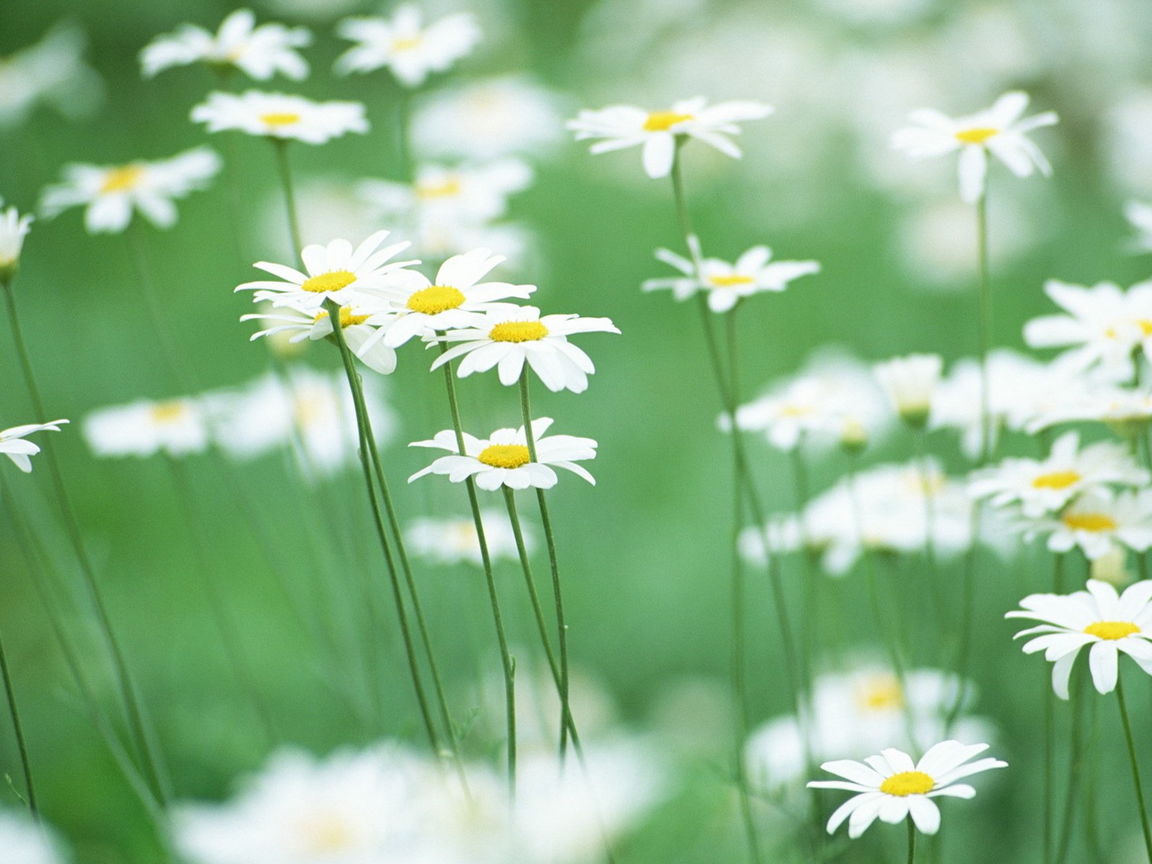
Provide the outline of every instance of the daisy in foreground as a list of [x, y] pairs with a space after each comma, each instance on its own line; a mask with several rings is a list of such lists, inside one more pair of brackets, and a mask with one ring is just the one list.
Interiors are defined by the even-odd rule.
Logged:
[[914, 158], [925, 158], [945, 155], [959, 151], [958, 171], [961, 197], [965, 202], [974, 203], [984, 196], [989, 152], [998, 158], [1018, 177], [1027, 177], [1038, 171], [1045, 176], [1051, 175], [1051, 166], [1037, 146], [1027, 137], [1027, 133], [1038, 128], [1055, 125], [1059, 119], [1055, 112], [1046, 112], [1021, 120], [1029, 102], [1029, 95], [1015, 91], [1001, 95], [989, 109], [960, 118], [951, 118], [937, 111], [926, 109], [913, 112], [908, 119], [915, 125], [896, 131], [891, 141], [893, 147]]
[[1053, 662], [1052, 681], [1054, 691], [1060, 699], [1068, 700], [1071, 670], [1081, 650], [1090, 645], [1089, 664], [1095, 689], [1103, 695], [1117, 688], [1119, 653], [1128, 654], [1148, 675], [1152, 672], [1152, 580], [1136, 582], [1119, 595], [1114, 587], [1100, 580], [1088, 580], [1085, 589], [1068, 595], [1032, 594], [1021, 600], [1021, 609], [1008, 612], [1005, 617], [1033, 619], [1044, 623], [1018, 632], [1014, 638], [1033, 636], [1023, 647], [1023, 651], [1028, 654], [1044, 651], [1046, 660]]
[[891, 748], [860, 762], [849, 760], [830, 761], [821, 765], [822, 769], [846, 779], [842, 780], [808, 782], [808, 787], [843, 790], [858, 793], [843, 804], [833, 813], [827, 825], [828, 832], [833, 833], [847, 819], [850, 838], [858, 838], [877, 818], [892, 825], [910, 818], [919, 832], [930, 835], [936, 833], [940, 825], [940, 812], [933, 799], [939, 797], [973, 798], [976, 790], [970, 785], [957, 783], [960, 779], [992, 769], [1007, 767], [1007, 763], [994, 758], [983, 758], [971, 763], [973, 758], [988, 749], [988, 744], [965, 745], [953, 739], [933, 745], [916, 764], [906, 752]]
[[[397, 364], [396, 352], [379, 338], [395, 318], [382, 300], [368, 306], [340, 306], [338, 317], [344, 340], [354, 355], [377, 373], [386, 375], [394, 372]], [[257, 320], [270, 325], [250, 336], [251, 341], [264, 337], [292, 334], [287, 337], [290, 343], [321, 340], [333, 335], [331, 316], [327, 310], [311, 313], [287, 307], [281, 310], [242, 315], [240, 321]]]
[[772, 252], [767, 246], [756, 246], [746, 251], [733, 264], [713, 257], [700, 259], [698, 280], [696, 267], [692, 261], [666, 249], [656, 250], [656, 257], [681, 272], [684, 276], [646, 280], [641, 286], [644, 291], [670, 289], [677, 301], [685, 300], [702, 290], [706, 292], [708, 306], [713, 312], [722, 313], [731, 310], [742, 298], [765, 292], [781, 292], [786, 290], [791, 280], [820, 271], [820, 264], [815, 261], [770, 261]]
[[26, 436], [32, 433], [40, 431], [60, 431], [58, 426], [70, 422], [64, 418], [44, 424], [27, 424], [0, 430], [0, 453], [8, 457], [22, 471], [28, 474], [32, 469], [30, 457], [39, 452], [41, 448], [33, 442], [26, 440]]
[[741, 133], [739, 122], [761, 119], [771, 114], [774, 109], [763, 103], [752, 101], [728, 101], [709, 106], [703, 97], [675, 102], [668, 110], [649, 111], [635, 106], [617, 105], [598, 110], [584, 110], [566, 125], [575, 132], [577, 140], [598, 139], [589, 150], [594, 154], [641, 146], [644, 168], [650, 178], [668, 177], [672, 170], [678, 143], [692, 137], [734, 158], [740, 158], [743, 152], [728, 136]]
[[420, 11], [415, 5], [406, 4], [397, 8], [392, 18], [352, 18], [342, 21], [338, 28], [338, 35], [357, 43], [337, 60], [334, 70], [341, 74], [356, 72], [367, 73], [387, 66], [401, 84], [410, 88], [420, 86], [432, 72], [443, 72], [471, 51], [481, 37], [474, 16], [465, 12], [449, 15], [425, 26]]
[[192, 122], [204, 123], [209, 132], [236, 130], [252, 135], [282, 140], [291, 139], [310, 144], [321, 144], [351, 132], [366, 133], [369, 127], [362, 103], [343, 101], [316, 102], [299, 96], [250, 90], [242, 94], [212, 92], [206, 101], [194, 107], [191, 113]]
[[428, 474], [446, 475], [452, 483], [458, 483], [472, 477], [479, 488], [490, 491], [505, 487], [512, 489], [538, 488], [550, 489], [559, 481], [553, 467], [564, 468], [594, 485], [595, 481], [591, 474], [575, 462], [594, 459], [598, 443], [593, 439], [564, 435], [544, 435], [553, 423], [552, 418], [543, 417], [531, 421], [537, 461], [531, 461], [524, 427], [498, 429], [486, 440], [464, 433], [465, 453], [459, 454], [455, 430], [443, 430], [430, 440], [414, 442], [409, 446], [436, 448], [450, 451], [452, 455], [441, 457], [409, 478], [409, 483]]

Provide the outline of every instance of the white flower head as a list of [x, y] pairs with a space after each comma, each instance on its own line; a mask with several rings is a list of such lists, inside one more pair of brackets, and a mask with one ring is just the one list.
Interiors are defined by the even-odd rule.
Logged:
[[160, 452], [173, 457], [204, 451], [210, 442], [207, 420], [203, 407], [197, 399], [178, 398], [159, 402], [140, 400], [127, 404], [97, 409], [83, 419], [83, 435], [94, 454], [101, 457], [150, 456]]
[[44, 424], [27, 424], [0, 430], [0, 453], [6, 456], [22, 471], [26, 473], [32, 470], [30, 457], [40, 452], [41, 447], [26, 438], [29, 434], [40, 431], [60, 431], [58, 426], [70, 422], [64, 418]]
[[1053, 112], [1046, 112], [1021, 120], [1029, 102], [1028, 94], [1014, 90], [999, 97], [991, 108], [965, 117], [951, 118], [937, 111], [926, 109], [914, 112], [908, 117], [914, 125], [897, 131], [892, 138], [892, 146], [915, 158], [927, 158], [959, 152], [958, 168], [961, 198], [967, 202], [976, 202], [984, 196], [989, 152], [1001, 161], [1018, 177], [1028, 177], [1036, 171], [1046, 176], [1051, 175], [1051, 167], [1041, 151], [1026, 134], [1036, 128], [1055, 125], [1059, 117]]
[[808, 787], [843, 790], [857, 793], [834, 812], [827, 825], [828, 832], [833, 833], [846, 819], [849, 824], [848, 833], [851, 838], [858, 838], [878, 818], [885, 823], [896, 824], [910, 818], [919, 832], [930, 835], [939, 831], [940, 811], [933, 799], [940, 797], [972, 798], [976, 795], [973, 786], [956, 781], [991, 769], [1007, 767], [1007, 763], [994, 758], [972, 759], [988, 749], [988, 744], [965, 745], [952, 739], [933, 745], [917, 763], [905, 752], [891, 747], [862, 761], [842, 760], [823, 763], [820, 768], [845, 779], [833, 781], [811, 781]]
[[1149, 675], [1152, 671], [1152, 580], [1141, 581], [1130, 586], [1121, 594], [1110, 584], [1091, 578], [1084, 589], [1067, 595], [1047, 594], [1030, 595], [1021, 601], [1021, 609], [1008, 612], [1005, 617], [1037, 620], [1044, 623], [1018, 632], [1014, 638], [1031, 637], [1022, 647], [1025, 654], [1044, 652], [1046, 660], [1053, 663], [1052, 682], [1055, 694], [1066, 701], [1069, 697], [1069, 682], [1072, 668], [1082, 648], [1089, 647], [1089, 663], [1095, 689], [1102, 694], [1110, 693], [1117, 686], [1119, 653], [1127, 654]]
[[284, 140], [295, 140], [310, 144], [321, 144], [349, 133], [366, 133], [369, 129], [363, 103], [344, 101], [317, 102], [295, 95], [249, 90], [242, 94], [212, 92], [205, 101], [192, 109], [191, 120], [205, 124], [209, 132], [236, 130], [255, 136]]
[[[343, 338], [352, 353], [374, 371], [387, 375], [395, 371], [397, 360], [396, 351], [377, 337], [395, 321], [395, 315], [383, 300], [360, 306], [341, 306], [338, 315]], [[251, 341], [262, 337], [287, 336], [289, 343], [322, 340], [334, 334], [329, 312], [323, 309], [313, 314], [287, 306], [280, 309], [273, 307], [271, 311], [242, 315], [240, 321], [255, 320], [271, 325], [253, 334]]]
[[64, 864], [64, 858], [54, 832], [23, 815], [12, 812], [0, 811], [0, 847], [5, 853], [5, 864]]
[[[415, 519], [408, 526], [405, 535], [409, 547], [415, 555], [438, 564], [454, 564], [463, 562], [480, 566], [483, 562], [478, 536], [472, 516], [454, 517], [428, 517]], [[488, 553], [492, 560], [504, 559], [519, 560], [513, 529], [505, 511], [493, 508], [481, 509], [481, 515]], [[522, 525], [522, 534], [529, 554], [536, 545], [535, 535], [529, 525]]]
[[[13, 205], [4, 210], [0, 210], [0, 279], [6, 278], [16, 270], [22, 250], [24, 238], [29, 233], [31, 223], [34, 218], [30, 215], [21, 215]], [[0, 199], [1, 206], [4, 199]]]
[[1132, 200], [1127, 202], [1124, 207], [1124, 215], [1136, 233], [1130, 245], [1133, 251], [1141, 253], [1152, 252], [1152, 205], [1141, 201]]
[[575, 119], [568, 122], [568, 128], [576, 132], [577, 140], [598, 139], [589, 149], [595, 154], [641, 146], [644, 168], [650, 178], [663, 178], [671, 173], [678, 143], [690, 138], [698, 140], [733, 158], [741, 158], [742, 152], [729, 136], [739, 134], [741, 122], [767, 117], [773, 110], [771, 106], [756, 101], [728, 101], [709, 106], [704, 98], [695, 98], [674, 103], [669, 110], [648, 111], [635, 106], [615, 105], [599, 110], [582, 110]]
[[0, 128], [20, 126], [42, 104], [49, 105], [70, 119], [90, 116], [102, 106], [104, 88], [100, 75], [84, 61], [87, 39], [84, 32], [73, 22], [55, 24], [39, 41], [0, 59]]
[[700, 258], [698, 279], [696, 266], [692, 261], [666, 249], [656, 250], [656, 257], [683, 273], [683, 277], [662, 278], [646, 280], [641, 286], [644, 291], [671, 289], [676, 300], [684, 300], [700, 291], [706, 291], [709, 309], [717, 313], [729, 312], [743, 298], [764, 292], [781, 292], [787, 289], [791, 280], [820, 271], [820, 264], [814, 261], [770, 261], [772, 252], [767, 246], [756, 246], [746, 251], [733, 263], [714, 258]]
[[464, 454], [458, 451], [456, 436], [454, 430], [444, 430], [429, 440], [414, 442], [409, 446], [436, 448], [450, 451], [453, 455], [439, 457], [431, 465], [412, 475], [409, 482], [429, 474], [446, 475], [451, 482], [458, 483], [472, 477], [479, 488], [490, 491], [505, 487], [510, 489], [551, 488], [559, 481], [554, 468], [564, 468], [594, 485], [596, 480], [578, 462], [595, 458], [597, 446], [596, 440], [566, 435], [545, 435], [554, 420], [545, 417], [532, 420], [532, 430], [537, 460], [532, 462], [524, 427], [498, 429], [486, 440], [464, 433]]
[[507, 158], [484, 164], [453, 166], [427, 163], [417, 166], [415, 180], [412, 184], [375, 180], [364, 180], [357, 185], [358, 196], [383, 217], [389, 219], [410, 217], [416, 222], [434, 221], [444, 223], [477, 225], [505, 216], [509, 197], [527, 188], [532, 181], [533, 171], [528, 164], [518, 159]]
[[220, 157], [210, 148], [199, 147], [165, 160], [153, 161], [138, 161], [116, 166], [74, 164], [64, 167], [64, 180], [43, 190], [41, 208], [49, 218], [74, 206], [85, 206], [85, 225], [88, 233], [119, 233], [128, 227], [134, 208], [158, 228], [169, 228], [177, 222], [175, 200], [185, 197], [192, 191], [205, 188], [221, 167]]
[[620, 333], [609, 318], [587, 318], [572, 314], [541, 315], [537, 307], [525, 306], [510, 312], [490, 312], [474, 318], [469, 327], [448, 331], [439, 339], [457, 343], [433, 362], [433, 369], [462, 356], [457, 372], [460, 378], [497, 367], [499, 380], [507, 387], [517, 383], [526, 365], [534, 371], [544, 385], [553, 392], [568, 390], [578, 394], [588, 388], [588, 376], [596, 371], [587, 353], [568, 341], [569, 335], [592, 332]]
[[1128, 491], [1113, 495], [1107, 490], [1098, 489], [1082, 494], [1054, 516], [1038, 521], [1027, 530], [1028, 536], [1048, 532], [1048, 548], [1054, 552], [1063, 553], [1079, 547], [1088, 559], [1094, 560], [1103, 556], [1117, 546], [1126, 547], [1141, 553], [1152, 547], [1152, 491]]
[[340, 36], [357, 43], [336, 61], [335, 70], [339, 73], [368, 72], [387, 67], [401, 84], [408, 88], [418, 87], [426, 81], [430, 73], [446, 71], [458, 60], [470, 53], [480, 38], [480, 30], [473, 15], [466, 13], [453, 14], [425, 25], [419, 8], [410, 3], [398, 7], [391, 18], [349, 18], [340, 23], [338, 30]]
[[895, 357], [874, 366], [876, 378], [885, 391], [898, 415], [911, 426], [921, 427], [928, 421], [931, 411], [933, 397], [942, 372], [943, 360], [938, 354], [912, 354], [901, 357]]
[[226, 17], [215, 34], [199, 26], [186, 24], [169, 34], [158, 36], [141, 51], [140, 59], [144, 76], [149, 78], [168, 68], [201, 63], [220, 68], [236, 68], [253, 79], [266, 80], [278, 73], [296, 80], [304, 79], [309, 71], [307, 63], [296, 50], [311, 43], [311, 33], [305, 28], [272, 23], [256, 26], [254, 12], [239, 8]]
[[390, 233], [383, 229], [371, 235], [354, 248], [349, 240], [335, 239], [326, 244], [310, 244], [301, 251], [301, 259], [305, 268], [303, 272], [285, 265], [269, 262], [257, 262], [254, 266], [284, 281], [262, 280], [244, 283], [236, 287], [235, 291], [254, 290], [254, 301], [270, 301], [273, 306], [290, 306], [304, 312], [317, 313], [327, 299], [331, 299], [342, 305], [357, 306], [376, 302], [368, 290], [383, 287], [387, 279], [396, 277], [396, 272], [418, 261], [390, 261], [394, 256], [408, 247], [407, 241], [379, 248]]

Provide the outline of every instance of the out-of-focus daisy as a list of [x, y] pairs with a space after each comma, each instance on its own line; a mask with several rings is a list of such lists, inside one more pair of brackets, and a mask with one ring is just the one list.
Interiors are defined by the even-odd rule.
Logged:
[[668, 177], [672, 169], [678, 140], [694, 138], [734, 158], [741, 158], [742, 152], [728, 136], [741, 133], [739, 123], [766, 117], [773, 112], [771, 106], [756, 101], [728, 101], [709, 106], [704, 98], [695, 98], [674, 103], [668, 110], [649, 111], [635, 106], [617, 105], [598, 110], [584, 110], [566, 125], [575, 132], [577, 140], [598, 139], [590, 148], [594, 154], [641, 146], [644, 168], [650, 178]]
[[952, 739], [933, 745], [916, 764], [907, 753], [890, 747], [862, 762], [841, 760], [823, 763], [820, 768], [845, 779], [833, 781], [814, 781], [807, 783], [810, 788], [843, 790], [857, 793], [834, 812], [827, 825], [828, 832], [833, 833], [847, 819], [850, 838], [858, 838], [878, 818], [889, 824], [895, 824], [910, 818], [922, 834], [936, 834], [940, 825], [940, 812], [933, 799], [939, 797], [973, 798], [976, 790], [970, 785], [956, 782], [960, 779], [992, 769], [1007, 767], [1007, 763], [994, 758], [972, 759], [989, 748], [987, 744], [965, 745]]
[[1086, 589], [1068, 595], [1040, 594], [1029, 595], [1021, 601], [1021, 609], [1008, 612], [1005, 617], [1037, 620], [1044, 623], [1018, 632], [1015, 637], [1034, 636], [1021, 647], [1028, 654], [1044, 651], [1046, 660], [1053, 663], [1052, 682], [1056, 695], [1066, 701], [1069, 697], [1069, 680], [1074, 662], [1083, 648], [1090, 646], [1089, 663], [1095, 687], [1100, 694], [1110, 693], [1117, 685], [1119, 653], [1127, 654], [1149, 675], [1152, 671], [1152, 580], [1141, 581], [1130, 586], [1120, 595], [1112, 585], [1096, 580], [1087, 580]]
[[762, 292], [783, 292], [791, 280], [820, 271], [820, 264], [814, 261], [769, 261], [772, 251], [764, 246], [756, 246], [746, 251], [733, 263], [714, 258], [701, 258], [699, 266], [699, 280], [694, 262], [666, 249], [657, 250], [656, 257], [681, 272], [683, 277], [648, 279], [642, 285], [642, 291], [670, 289], [676, 300], [684, 300], [702, 290], [706, 292], [708, 305], [713, 312], [722, 313], [733, 309], [740, 299]]
[[1068, 314], [1043, 316], [1030, 320], [1024, 327], [1024, 340], [1033, 348], [1068, 347], [1060, 359], [1073, 372], [1097, 366], [1119, 378], [1126, 379], [1132, 376], [1134, 355], [1152, 336], [1152, 281], [1142, 282], [1125, 291], [1113, 283], [1102, 282], [1090, 287], [1049, 280], [1045, 286], [1045, 293]]
[[1127, 435], [1132, 431], [1140, 431], [1152, 418], [1152, 393], [1144, 389], [1127, 388], [1103, 383], [1084, 381], [1075, 389], [1031, 417], [1025, 428], [1031, 432], [1068, 422], [1092, 422], [1103, 423]]
[[418, 262], [389, 260], [409, 246], [406, 241], [379, 248], [390, 232], [383, 230], [371, 235], [355, 248], [346, 239], [335, 239], [326, 244], [310, 244], [301, 251], [304, 273], [289, 266], [268, 262], [258, 262], [253, 266], [278, 277], [283, 281], [262, 280], [244, 283], [236, 287], [236, 291], [255, 290], [254, 301], [269, 301], [275, 306], [290, 306], [306, 312], [316, 313], [328, 298], [342, 305], [354, 306], [374, 302], [368, 290], [382, 287], [389, 274]]
[[989, 152], [1000, 160], [1018, 177], [1026, 177], [1037, 171], [1046, 176], [1050, 175], [1051, 167], [1046, 158], [1026, 134], [1034, 129], [1057, 124], [1058, 118], [1054, 112], [1046, 112], [1021, 120], [1029, 102], [1028, 94], [1015, 91], [1000, 96], [991, 108], [965, 117], [951, 118], [937, 111], [926, 109], [914, 112], [908, 117], [914, 125], [897, 131], [892, 138], [892, 145], [915, 159], [946, 155], [959, 151], [958, 167], [961, 198], [968, 202], [975, 202], [984, 196]]
[[[29, 232], [33, 217], [27, 214], [21, 215], [13, 205], [0, 212], [0, 283], [11, 277], [17, 268], [25, 237]], [[0, 199], [1, 207], [4, 199]]]
[[430, 73], [448, 70], [457, 60], [470, 53], [480, 38], [480, 30], [473, 15], [466, 13], [453, 14], [425, 25], [421, 11], [415, 5], [407, 4], [398, 7], [391, 18], [352, 18], [341, 22], [338, 29], [339, 36], [357, 43], [336, 61], [335, 70], [339, 73], [368, 72], [387, 67], [401, 84], [407, 87], [417, 87], [424, 83]]
[[878, 364], [874, 367], [875, 374], [897, 413], [910, 426], [921, 427], [927, 422], [930, 416], [933, 396], [942, 371], [943, 359], [937, 354], [913, 354], [894, 358]]
[[23, 815], [10, 812], [0, 812], [0, 847], [5, 851], [5, 864], [63, 864], [64, 859], [54, 833], [42, 825]]
[[530, 166], [518, 159], [503, 159], [489, 164], [452, 166], [425, 164], [417, 166], [415, 181], [411, 184], [374, 180], [364, 180], [356, 186], [358, 195], [384, 218], [394, 219], [411, 216], [417, 221], [432, 220], [444, 222], [482, 223], [505, 215], [510, 196], [528, 187], [534, 175]]
[[540, 315], [539, 308], [527, 306], [511, 312], [490, 312], [474, 318], [471, 326], [448, 331], [440, 339], [457, 343], [433, 362], [431, 369], [462, 356], [456, 372], [461, 377], [497, 368], [500, 382], [507, 386], [516, 384], [525, 365], [532, 369], [549, 390], [556, 392], [566, 389], [578, 394], [588, 388], [587, 376], [595, 372], [593, 362], [582, 350], [568, 341], [569, 335], [591, 332], [621, 333], [608, 318], [587, 318], [572, 314]]
[[174, 202], [195, 190], [204, 188], [220, 169], [222, 161], [213, 150], [201, 146], [161, 161], [139, 161], [116, 166], [73, 164], [64, 167], [62, 183], [47, 187], [42, 194], [41, 207], [45, 215], [51, 217], [74, 206], [86, 206], [85, 225], [89, 233], [119, 233], [129, 225], [134, 207], [156, 226], [167, 229], [176, 223], [177, 211]]
[[479, 314], [505, 316], [515, 313], [520, 307], [513, 303], [503, 302], [511, 298], [526, 299], [537, 289], [534, 285], [516, 285], [504, 282], [481, 282], [488, 273], [505, 260], [502, 256], [494, 255], [487, 249], [476, 249], [467, 253], [450, 257], [439, 267], [434, 283], [416, 271], [405, 274], [405, 283], [379, 292], [392, 300], [397, 318], [382, 336], [384, 343], [394, 348], [401, 346], [414, 337], [474, 325]]
[[[378, 337], [379, 332], [395, 320], [394, 314], [380, 301], [372, 306], [341, 306], [339, 312], [339, 321], [344, 339], [352, 353], [370, 368], [381, 374], [391, 374], [396, 369], [397, 357], [393, 348], [383, 343]], [[271, 325], [253, 334], [252, 339], [288, 333], [289, 342], [314, 341], [327, 338], [334, 333], [328, 310], [312, 313], [286, 307], [279, 310], [242, 315], [240, 321], [255, 320]]]
[[23, 123], [40, 104], [48, 104], [69, 118], [89, 116], [101, 107], [103, 100], [103, 85], [99, 75], [84, 60], [87, 39], [83, 31], [73, 23], [57, 24], [38, 42], [0, 59], [0, 128], [17, 126]]
[[553, 422], [552, 418], [539, 418], [532, 421], [532, 430], [537, 458], [536, 462], [531, 461], [524, 427], [497, 429], [487, 440], [464, 434], [465, 453], [459, 454], [454, 430], [444, 430], [430, 440], [414, 442], [409, 446], [436, 448], [450, 451], [453, 455], [439, 457], [431, 465], [412, 475], [409, 482], [429, 474], [447, 475], [451, 482], [458, 483], [472, 476], [480, 489], [495, 490], [500, 488], [521, 489], [532, 487], [543, 489], [551, 488], [559, 481], [553, 467], [566, 469], [594, 485], [595, 479], [577, 462], [596, 458], [596, 440], [566, 435], [545, 435]]
[[[404, 534], [412, 553], [438, 564], [470, 563], [478, 566], [482, 564], [481, 549], [472, 516], [421, 518], [413, 520]], [[518, 556], [514, 533], [507, 515], [503, 510], [483, 509], [481, 515], [488, 552], [492, 560], [505, 559], [516, 560]], [[535, 545], [535, 536], [529, 525], [522, 525], [522, 531], [526, 547], [531, 552]]]
[[66, 418], [43, 424], [27, 424], [0, 430], [0, 453], [8, 457], [22, 471], [27, 473], [32, 470], [30, 456], [37, 454], [41, 448], [31, 441], [26, 440], [26, 436], [32, 433], [40, 431], [60, 431], [58, 426], [69, 422]]
[[1048, 533], [1047, 545], [1051, 551], [1064, 553], [1078, 546], [1090, 561], [1102, 557], [1118, 545], [1142, 553], [1152, 546], [1152, 492], [1124, 492], [1117, 495], [1108, 494], [1104, 491], [1092, 491], [1081, 495], [1054, 517], [1040, 520], [1028, 528], [1028, 534]]
[[140, 59], [144, 76], [151, 77], [168, 68], [200, 63], [219, 68], [236, 68], [255, 80], [266, 80], [279, 73], [296, 80], [306, 78], [309, 66], [296, 49], [309, 45], [313, 36], [303, 27], [290, 28], [278, 23], [270, 23], [256, 26], [254, 12], [239, 8], [226, 17], [215, 34], [199, 26], [184, 24], [172, 33], [158, 36], [141, 51]]
[[149, 456], [162, 452], [170, 456], [180, 456], [205, 450], [210, 442], [207, 421], [202, 405], [196, 400], [188, 397], [156, 402], [141, 399], [131, 403], [98, 409], [85, 416], [82, 426], [83, 434], [93, 454], [103, 457]]
[[1136, 236], [1132, 240], [1131, 245], [1134, 251], [1147, 253], [1152, 251], [1152, 205], [1141, 201], [1132, 200], [1127, 202], [1124, 207], [1124, 214], [1128, 222], [1136, 232]]
[[1106, 489], [1109, 483], [1124, 486], [1142, 486], [1149, 483], [1148, 472], [1139, 467], [1122, 446], [1107, 442], [1095, 443], [1080, 450], [1078, 433], [1068, 432], [1055, 441], [1047, 459], [1009, 458], [990, 468], [974, 472], [969, 482], [969, 490], [975, 497], [988, 498], [994, 506], [1001, 507], [1019, 504], [1024, 517], [1035, 518], [1059, 511], [1071, 500], [1085, 491]]
[[205, 101], [192, 109], [191, 120], [205, 124], [209, 132], [236, 130], [252, 135], [282, 140], [296, 140], [311, 144], [321, 144], [351, 132], [366, 133], [369, 127], [362, 103], [343, 101], [316, 102], [296, 95], [249, 90], [242, 94], [212, 92]]

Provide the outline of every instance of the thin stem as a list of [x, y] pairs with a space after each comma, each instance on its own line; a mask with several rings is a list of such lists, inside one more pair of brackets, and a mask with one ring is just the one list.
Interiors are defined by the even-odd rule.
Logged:
[[1062, 823], [1055, 860], [1056, 864], [1063, 864], [1067, 859], [1071, 844], [1071, 836], [1078, 806], [1081, 801], [1080, 788], [1081, 784], [1084, 742], [1082, 726], [1084, 701], [1082, 697], [1082, 682], [1079, 676], [1071, 682], [1071, 700], [1074, 705], [1069, 750], [1068, 777], [1066, 791], [1065, 805], [1062, 816]]
[[978, 259], [979, 283], [978, 303], [979, 309], [979, 353], [981, 376], [981, 445], [979, 462], [981, 466], [987, 464], [993, 453], [993, 429], [991, 403], [989, 355], [991, 343], [992, 323], [992, 303], [988, 243], [987, 195], [982, 193], [976, 204], [977, 255]]
[[299, 225], [295, 193], [290, 167], [286, 141], [276, 138], [270, 138], [276, 155], [276, 159], [285, 200], [285, 206], [291, 243], [294, 256], [298, 256], [303, 247], [302, 237]]
[[1118, 703], [1129, 755], [1144, 841], [1148, 860], [1152, 864], [1152, 828], [1149, 823], [1140, 773], [1139, 764], [1124, 693], [1122, 678], [1118, 676], [1116, 690]]
[[916, 840], [916, 833], [914, 824], [910, 816], [906, 818], [908, 843], [908, 851], [907, 864], [914, 864], [915, 860]]
[[1055, 696], [1049, 683], [1050, 679], [1050, 672], [1045, 667], [1042, 678], [1042, 690], [1044, 702], [1044, 773], [1045, 803], [1043, 815], [1043, 853], [1041, 864], [1048, 864], [1053, 861], [1052, 854], [1056, 796], [1054, 763], [1055, 759]]
[[30, 761], [19, 710], [6, 653], [2, 637], [0, 637], [0, 675], [3, 679], [3, 685], [18, 749], [25, 785], [27, 806], [35, 819], [39, 821], [39, 812]]

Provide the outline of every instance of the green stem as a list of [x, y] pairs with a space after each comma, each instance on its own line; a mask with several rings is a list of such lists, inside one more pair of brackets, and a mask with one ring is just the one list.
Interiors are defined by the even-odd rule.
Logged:
[[908, 851], [907, 864], [914, 864], [915, 860], [916, 842], [916, 833], [914, 824], [910, 816], [906, 818], [908, 843]]
[[1045, 804], [1043, 816], [1043, 854], [1041, 864], [1048, 864], [1053, 861], [1052, 854], [1056, 796], [1054, 763], [1055, 759], [1055, 697], [1050, 685], [1050, 671], [1045, 667], [1042, 680], [1043, 686], [1042, 690], [1045, 708], [1044, 749], [1044, 770]]
[[294, 258], [298, 257], [303, 247], [302, 237], [299, 225], [295, 191], [288, 156], [287, 141], [277, 138], [270, 138], [275, 154], [285, 201], [285, 206], [291, 243]]
[[935, 542], [936, 518], [933, 479], [928, 444], [928, 432], [926, 426], [913, 431], [916, 469], [919, 476], [923, 499], [924, 522], [924, 535], [923, 548], [927, 573], [927, 580], [937, 621], [946, 621], [948, 617], [940, 590], [939, 577], [939, 565]]
[[2, 637], [0, 637], [0, 672], [12, 722], [14, 735], [17, 745], [25, 783], [26, 802], [33, 817], [38, 821], [39, 814], [29, 755], [6, 653]]
[[1148, 860], [1152, 864], [1152, 831], [1150, 827], [1140, 773], [1139, 764], [1124, 693], [1122, 677], [1118, 677], [1116, 689], [1118, 704], [1125, 735], [1136, 795], [1144, 841]]
[[991, 404], [989, 353], [991, 344], [992, 322], [992, 305], [988, 242], [987, 195], [982, 193], [976, 204], [977, 248], [979, 279], [978, 307], [979, 353], [981, 376], [981, 443], [979, 465], [985, 466], [993, 454], [993, 428]]
[[1068, 776], [1065, 803], [1062, 816], [1062, 823], [1055, 860], [1056, 864], [1062, 864], [1066, 861], [1071, 845], [1071, 836], [1078, 806], [1081, 801], [1080, 789], [1081, 783], [1084, 744], [1082, 730], [1084, 700], [1081, 698], [1082, 692], [1081, 680], [1079, 676], [1073, 681], [1071, 695], [1074, 708], [1069, 746]]

